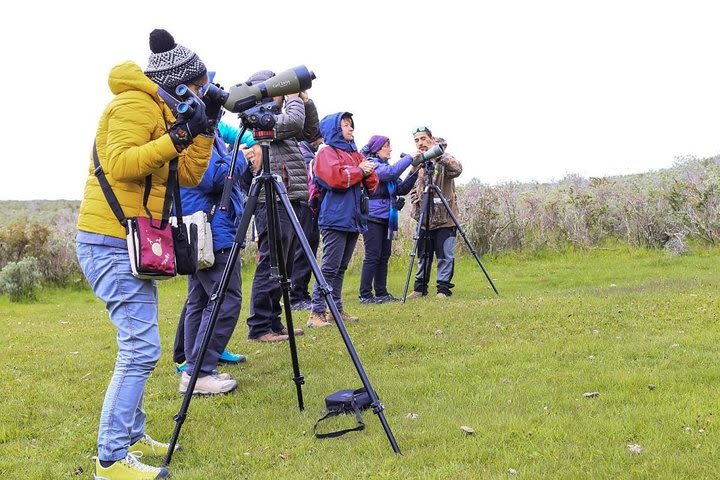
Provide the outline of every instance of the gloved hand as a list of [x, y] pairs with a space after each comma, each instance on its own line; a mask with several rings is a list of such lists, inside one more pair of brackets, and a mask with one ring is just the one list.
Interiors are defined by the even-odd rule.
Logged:
[[[213, 102], [208, 96], [204, 96], [202, 101], [206, 102], [206, 113], [208, 121], [210, 128], [207, 134], [213, 134], [215, 129], [219, 123], [222, 116], [224, 112], [222, 108], [222, 104], [218, 101], [219, 102]], [[217, 83], [214, 85], [221, 89], [223, 88]]]
[[398, 197], [396, 201], [396, 207], [398, 211], [403, 209], [402, 208], [405, 206], [405, 198], [401, 196], [402, 197]]
[[178, 152], [182, 151], [192, 143], [193, 138], [202, 133], [206, 133], [210, 128], [206, 112], [205, 105], [201, 102], [193, 102], [191, 109], [184, 113], [179, 114], [175, 122], [168, 131], [168, 134], [172, 140], [175, 147]]

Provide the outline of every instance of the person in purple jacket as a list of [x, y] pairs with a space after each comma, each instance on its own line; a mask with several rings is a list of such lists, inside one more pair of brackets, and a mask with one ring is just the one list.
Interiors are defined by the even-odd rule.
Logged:
[[373, 162], [380, 181], [378, 188], [369, 198], [368, 230], [363, 234], [365, 253], [361, 275], [359, 295], [361, 305], [397, 301], [399, 300], [387, 291], [388, 263], [392, 247], [392, 239], [398, 228], [398, 212], [404, 204], [403, 195], [409, 193], [415, 182], [418, 173], [412, 173], [402, 182], [400, 176], [412, 163], [414, 157], [404, 154], [395, 164], [390, 164], [392, 149], [389, 138], [381, 135], [373, 135], [361, 152], [369, 160]]

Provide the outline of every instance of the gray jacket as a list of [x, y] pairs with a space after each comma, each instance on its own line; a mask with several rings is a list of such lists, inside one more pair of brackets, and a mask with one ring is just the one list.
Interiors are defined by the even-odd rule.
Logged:
[[[305, 103], [298, 96], [287, 100], [283, 109], [283, 113], [276, 115], [275, 139], [270, 145], [270, 163], [272, 173], [280, 176], [288, 192], [288, 198], [292, 201], [308, 201], [307, 171], [305, 161], [299, 146], [299, 141], [305, 140], [309, 141], [315, 138], [319, 131], [319, 123], [318, 114], [314, 102], [310, 99]], [[259, 203], [265, 201], [264, 193], [261, 189], [258, 199]]]

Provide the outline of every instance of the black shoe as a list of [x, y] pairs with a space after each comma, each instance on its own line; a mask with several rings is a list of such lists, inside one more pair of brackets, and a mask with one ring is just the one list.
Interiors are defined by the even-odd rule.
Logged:
[[363, 305], [370, 304], [374, 304], [379, 303], [377, 298], [375, 297], [359, 297], [359, 303]]
[[376, 297], [376, 303], [383, 303], [398, 302], [401, 300], [390, 294], [388, 294], [378, 297]]
[[301, 301], [292, 302], [291, 305], [291, 310], [297, 311], [300, 310], [307, 310], [307, 311], [311, 310], [311, 306], [312, 306], [311, 300], [299, 300]]

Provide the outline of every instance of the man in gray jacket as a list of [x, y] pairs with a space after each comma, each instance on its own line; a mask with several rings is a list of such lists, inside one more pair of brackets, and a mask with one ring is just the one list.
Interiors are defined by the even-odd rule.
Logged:
[[[301, 202], [308, 202], [307, 172], [304, 158], [298, 144], [298, 140], [311, 140], [317, 136], [319, 130], [317, 109], [304, 91], [299, 93], [275, 98], [276, 103], [282, 107], [282, 112], [276, 116], [275, 137], [269, 148], [271, 172], [281, 177], [296, 215], [299, 216]], [[270, 262], [267, 217], [264, 192], [261, 190], [255, 212], [255, 224], [258, 240], [259, 257], [252, 288], [250, 304], [250, 315], [247, 320], [249, 329], [248, 336], [250, 340], [262, 342], [280, 342], [288, 339], [287, 330], [280, 320], [282, 290], [278, 281], [270, 276]], [[280, 234], [288, 279], [291, 275], [293, 266], [293, 254], [296, 249], [297, 241], [291, 222], [279, 201], [277, 207], [280, 226]], [[254, 74], [247, 80], [254, 85], [263, 82], [273, 76], [273, 72], [265, 70]], [[259, 170], [261, 158], [254, 162], [255, 174]], [[295, 336], [303, 333], [301, 329], [295, 329]]]

